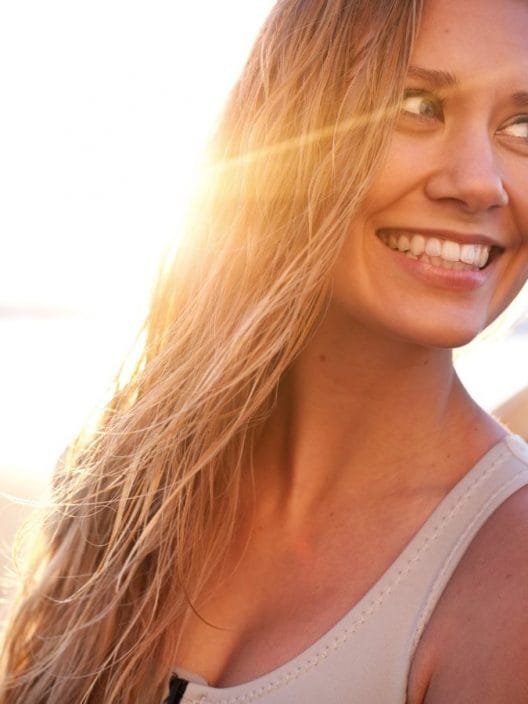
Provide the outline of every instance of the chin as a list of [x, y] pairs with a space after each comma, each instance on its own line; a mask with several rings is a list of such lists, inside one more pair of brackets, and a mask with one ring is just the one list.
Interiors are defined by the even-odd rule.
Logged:
[[470, 310], [437, 310], [436, 312], [421, 310], [418, 315], [416, 309], [412, 315], [401, 315], [395, 318], [385, 327], [385, 331], [392, 337], [411, 344], [423, 347], [446, 349], [452, 349], [464, 346], [470, 342], [487, 327], [491, 321], [482, 311]]
[[443, 349], [453, 349], [467, 345], [483, 330], [485, 326], [466, 325], [454, 326], [439, 326], [433, 325], [425, 329], [409, 331], [408, 334], [402, 335], [400, 330], [399, 338], [405, 341], [419, 346]]

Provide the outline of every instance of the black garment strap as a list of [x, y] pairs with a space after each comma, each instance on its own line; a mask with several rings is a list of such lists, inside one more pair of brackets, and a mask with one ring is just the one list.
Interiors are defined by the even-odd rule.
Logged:
[[169, 687], [169, 695], [163, 704], [178, 704], [181, 700], [186, 689], [188, 684], [188, 681], [179, 677], [175, 674], [171, 676]]

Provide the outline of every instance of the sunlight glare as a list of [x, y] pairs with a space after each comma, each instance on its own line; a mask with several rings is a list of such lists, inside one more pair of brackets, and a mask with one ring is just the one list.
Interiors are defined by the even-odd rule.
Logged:
[[0, 62], [15, 69], [1, 73], [0, 88], [9, 111], [4, 113], [0, 148], [3, 163], [0, 187], [4, 196], [0, 225], [8, 250], [0, 262], [0, 304], [55, 307], [98, 312], [134, 310], [142, 305], [163, 243], [177, 237], [181, 214], [200, 151], [249, 50], [257, 30], [272, 4], [271, 0], [192, 3], [156, 2], [147, 6], [142, 3], [100, 0], [85, 5], [58, 0], [47, 3], [24, 0], [6, 5], [0, 27]]

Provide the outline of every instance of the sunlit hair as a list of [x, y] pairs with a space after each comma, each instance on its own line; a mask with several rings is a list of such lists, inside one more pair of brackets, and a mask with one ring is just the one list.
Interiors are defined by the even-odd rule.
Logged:
[[182, 242], [171, 264], [161, 273], [146, 326], [143, 353], [135, 371], [118, 385], [96, 431], [80, 437], [68, 453], [54, 483], [55, 507], [44, 523], [42, 540], [9, 627], [4, 656], [6, 679], [0, 698], [1, 704], [103, 704], [161, 702], [166, 694], [183, 619], [225, 555], [233, 533], [242, 485], [251, 480], [251, 451], [255, 436], [269, 415], [282, 378], [324, 314], [332, 268], [391, 132], [421, 9], [421, 0], [279, 0], [260, 34], [212, 142], [210, 162], [190, 212]]

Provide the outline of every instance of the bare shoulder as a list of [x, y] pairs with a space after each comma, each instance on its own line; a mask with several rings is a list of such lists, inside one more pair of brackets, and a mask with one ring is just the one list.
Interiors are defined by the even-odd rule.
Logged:
[[498, 508], [478, 533], [457, 568], [438, 604], [418, 648], [411, 673], [408, 704], [469, 704], [475, 702], [482, 704], [526, 704], [528, 700], [528, 486], [517, 491]]

